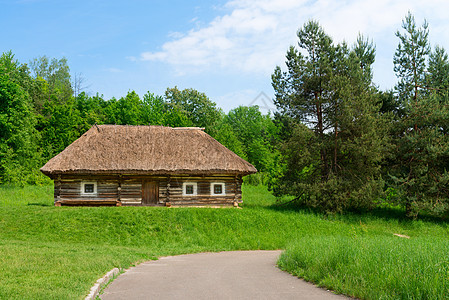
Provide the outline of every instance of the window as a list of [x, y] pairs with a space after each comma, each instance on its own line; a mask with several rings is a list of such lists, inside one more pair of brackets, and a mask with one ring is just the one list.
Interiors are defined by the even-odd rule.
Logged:
[[84, 187], [84, 193], [94, 193], [94, 184], [85, 184]]
[[214, 184], [214, 194], [222, 194], [222, 185], [220, 184]]
[[194, 193], [194, 185], [192, 184], [188, 184], [185, 186], [186, 190], [185, 193], [189, 195], [193, 195]]
[[211, 183], [211, 195], [225, 195], [225, 184], [221, 182], [218, 183], [214, 182], [216, 183]]
[[81, 195], [84, 196], [96, 195], [97, 193], [97, 183], [95, 182], [82, 182], [81, 187]]
[[195, 182], [184, 182], [183, 185], [183, 196], [196, 196], [197, 194], [197, 183]]

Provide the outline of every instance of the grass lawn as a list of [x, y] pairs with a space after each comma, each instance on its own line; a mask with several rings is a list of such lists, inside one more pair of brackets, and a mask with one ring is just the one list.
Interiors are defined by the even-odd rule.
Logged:
[[[389, 298], [394, 299], [413, 298], [439, 299], [449, 294], [449, 248], [447, 223], [434, 221], [407, 221], [393, 214], [385, 216], [377, 212], [362, 215], [354, 214], [328, 216], [292, 207], [280, 207], [275, 205], [275, 200], [264, 187], [243, 186], [244, 209], [233, 209], [142, 207], [52, 207], [52, 187], [36, 187], [14, 188], [5, 186], [0, 188], [0, 299], [83, 299], [96, 280], [114, 267], [126, 268], [138, 262], [162, 256], [209, 251], [271, 249], [287, 249], [279, 262], [281, 267], [316, 283], [353, 296], [369, 299]], [[394, 233], [409, 235], [410, 239], [393, 236]]]

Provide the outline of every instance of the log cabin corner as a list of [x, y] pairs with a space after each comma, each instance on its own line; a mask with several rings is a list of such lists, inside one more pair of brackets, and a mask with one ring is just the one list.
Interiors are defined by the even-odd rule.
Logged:
[[242, 202], [241, 191], [242, 177], [257, 172], [254, 166], [241, 158], [204, 132], [202, 128], [192, 127], [134, 126], [124, 125], [95, 125], [60, 153], [47, 162], [40, 171], [54, 180], [54, 206], [68, 205], [163, 206], [236, 206]]

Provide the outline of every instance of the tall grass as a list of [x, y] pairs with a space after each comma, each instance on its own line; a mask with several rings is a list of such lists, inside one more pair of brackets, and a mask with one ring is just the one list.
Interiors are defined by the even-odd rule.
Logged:
[[377, 235], [371, 236], [343, 236], [314, 238], [310, 237], [300, 239], [291, 244], [281, 256], [278, 264], [281, 268], [307, 280], [341, 293], [362, 299], [447, 299], [449, 295], [449, 242], [447, 238], [419, 237], [407, 239], [394, 236]]

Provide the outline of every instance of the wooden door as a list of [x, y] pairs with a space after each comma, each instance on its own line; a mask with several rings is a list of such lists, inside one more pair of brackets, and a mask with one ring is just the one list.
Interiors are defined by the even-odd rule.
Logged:
[[147, 205], [154, 205], [158, 204], [159, 196], [159, 191], [158, 182], [148, 181], [144, 181], [142, 185], [142, 204]]

